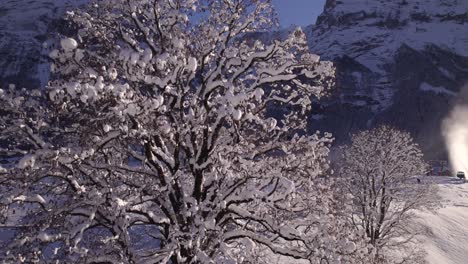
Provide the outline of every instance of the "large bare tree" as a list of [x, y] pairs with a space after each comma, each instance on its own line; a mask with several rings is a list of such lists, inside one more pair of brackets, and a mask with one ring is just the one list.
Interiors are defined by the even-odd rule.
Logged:
[[15, 229], [14, 241], [7, 249], [7, 261], [15, 261], [109, 263], [247, 263], [266, 250], [270, 254], [316, 262], [336, 260], [345, 262], [348, 257], [361, 253], [350, 235], [339, 232], [340, 220], [333, 216], [332, 193], [322, 176], [326, 175], [329, 135], [304, 135], [305, 115], [310, 108], [310, 97], [320, 97], [333, 82], [334, 69], [331, 63], [320, 61], [318, 56], [309, 53], [304, 33], [298, 28], [286, 39], [262, 43], [245, 34], [270, 28], [275, 16], [269, 0], [198, 1], [194, 0], [108, 0], [98, 2], [86, 9], [68, 12], [69, 29], [76, 34], [62, 38], [57, 49], [50, 53], [54, 78], [45, 91], [0, 90], [1, 118], [1, 155], [11, 163], [0, 169], [1, 207], [4, 225]]
[[[425, 181], [419, 184], [417, 178], [426, 174], [427, 168], [422, 152], [409, 133], [387, 126], [379, 126], [379, 127], [354, 134], [349, 145], [342, 147], [342, 161], [341, 166], [342, 186], [349, 195], [352, 209], [351, 214], [351, 220], [356, 228], [363, 231], [376, 251], [376, 261], [384, 261], [386, 256], [384, 252], [393, 249], [400, 249], [409, 242], [413, 242], [417, 233], [412, 222], [414, 215], [414, 210], [433, 205], [430, 198], [434, 195], [432, 186]], [[388, 261], [397, 261], [407, 257], [399, 258], [392, 256]]]

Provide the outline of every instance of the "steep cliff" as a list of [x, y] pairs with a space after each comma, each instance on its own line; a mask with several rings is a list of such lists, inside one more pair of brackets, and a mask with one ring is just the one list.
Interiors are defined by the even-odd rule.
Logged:
[[311, 129], [322, 128], [332, 130], [339, 141], [345, 140], [350, 132], [381, 123], [391, 124], [411, 132], [421, 144], [428, 158], [445, 158], [445, 152], [440, 126], [441, 122], [456, 101], [458, 92], [468, 80], [468, 0], [348, 0], [344, 1], [328, 0], [324, 9], [312, 30], [308, 31], [310, 46], [313, 51], [319, 53], [323, 58], [335, 61], [338, 69], [337, 89], [319, 108], [316, 120], [311, 122]]

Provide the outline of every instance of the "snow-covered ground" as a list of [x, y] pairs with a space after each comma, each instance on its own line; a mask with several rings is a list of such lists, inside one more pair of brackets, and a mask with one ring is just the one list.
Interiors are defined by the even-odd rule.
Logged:
[[[423, 234], [419, 237], [422, 249], [427, 253], [426, 258], [428, 264], [464, 264], [468, 263], [468, 182], [464, 183], [455, 177], [435, 176], [421, 178], [423, 182], [432, 182], [438, 186], [438, 194], [442, 206], [434, 212], [427, 210], [417, 211], [418, 221], [422, 228]], [[272, 263], [300, 264], [306, 262], [301, 262], [293, 259], [281, 258], [272, 258]]]
[[439, 195], [441, 199], [442, 207], [435, 212], [424, 211], [418, 212], [419, 222], [423, 225], [426, 232], [422, 237], [422, 247], [427, 253], [426, 259], [429, 264], [461, 264], [468, 263], [468, 183], [463, 183], [455, 177], [429, 177], [422, 180], [433, 180], [438, 186]]

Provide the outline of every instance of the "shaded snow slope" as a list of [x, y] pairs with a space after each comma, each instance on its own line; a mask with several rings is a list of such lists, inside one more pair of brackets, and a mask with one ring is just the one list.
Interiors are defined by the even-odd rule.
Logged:
[[417, 213], [420, 218], [419, 222], [424, 226], [426, 233], [422, 238], [423, 242], [421, 245], [427, 253], [426, 259], [429, 264], [461, 264], [468, 263], [468, 183], [462, 184], [459, 180], [454, 177], [433, 177], [438, 184], [443, 207], [435, 213], [426, 211]]
[[63, 15], [66, 9], [72, 8], [78, 6], [87, 0], [0, 0], [0, 85], [7, 83], [14, 83], [24, 86], [36, 88], [37, 86], [46, 84], [49, 74], [49, 69], [43, 58], [43, 43], [47, 40], [52, 24]]

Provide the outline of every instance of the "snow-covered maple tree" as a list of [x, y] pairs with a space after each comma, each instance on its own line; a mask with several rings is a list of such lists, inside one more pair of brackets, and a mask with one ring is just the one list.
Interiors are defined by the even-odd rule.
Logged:
[[331, 135], [305, 134], [305, 116], [311, 105], [311, 98], [318, 98], [332, 85], [334, 70], [331, 63], [321, 61], [317, 55], [309, 53], [304, 33], [298, 28], [285, 39], [266, 43], [256, 40], [254, 32], [269, 29], [274, 23], [274, 12], [269, 0], [198, 1], [194, 0], [107, 0], [67, 14], [69, 36], [63, 37], [51, 54], [53, 79], [45, 90], [30, 91], [15, 89], [1, 90], [1, 154], [9, 163], [0, 169], [2, 223], [16, 230], [14, 241], [7, 249], [7, 259], [49, 262], [54, 260], [93, 263], [248, 263], [254, 259], [276, 255], [316, 262], [331, 260], [342, 261], [353, 254], [361, 253], [350, 234], [338, 232], [341, 221], [334, 216], [332, 194], [326, 179], [328, 147]]
[[[402, 259], [414, 263], [421, 260], [418, 255], [412, 255], [414, 249], [410, 242], [413, 242], [418, 232], [417, 226], [413, 224], [415, 209], [430, 208], [434, 205], [435, 192], [432, 186], [424, 180], [421, 182], [421, 176], [425, 175], [428, 168], [418, 144], [414, 142], [410, 134], [388, 126], [382, 126], [357, 133], [352, 136], [351, 144], [342, 148], [342, 157], [341, 172], [343, 189], [349, 196], [352, 209], [351, 222], [366, 234], [377, 255], [377, 261], [397, 262]], [[390, 250], [401, 250], [398, 257], [385, 255]]]

